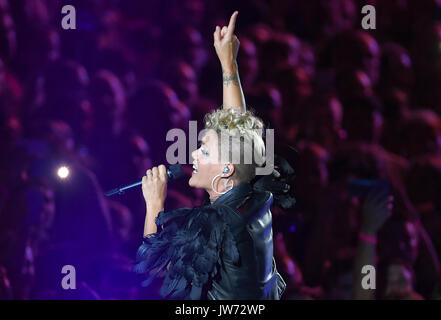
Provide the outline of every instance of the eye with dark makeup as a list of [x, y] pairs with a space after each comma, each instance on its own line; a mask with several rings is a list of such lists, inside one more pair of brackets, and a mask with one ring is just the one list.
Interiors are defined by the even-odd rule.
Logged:
[[206, 151], [204, 147], [201, 146], [201, 151], [203, 155], [208, 156], [209, 155], [208, 151]]
[[200, 149], [202, 154], [205, 156], [209, 156], [209, 152], [205, 149], [203, 142], [199, 141], [198, 144], [198, 149]]

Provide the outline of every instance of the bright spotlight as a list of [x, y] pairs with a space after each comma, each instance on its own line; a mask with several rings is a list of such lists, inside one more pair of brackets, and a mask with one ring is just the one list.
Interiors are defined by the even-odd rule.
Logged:
[[69, 175], [70, 171], [69, 173], [69, 168], [65, 166], [62, 166], [58, 168], [57, 173], [58, 177], [61, 179], [66, 179]]

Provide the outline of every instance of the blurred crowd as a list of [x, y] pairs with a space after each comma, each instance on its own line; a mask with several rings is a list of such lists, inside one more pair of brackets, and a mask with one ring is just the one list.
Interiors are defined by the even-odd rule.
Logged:
[[[104, 198], [103, 191], [140, 179], [151, 166], [165, 163], [167, 130], [174, 128], [188, 129], [188, 120], [197, 120], [201, 130], [203, 115], [222, 104], [222, 71], [213, 48], [213, 33], [216, 25], [225, 25], [233, 10], [240, 11], [236, 30], [240, 43], [238, 65], [247, 105], [263, 119], [268, 128], [274, 128], [277, 143], [294, 146], [298, 152], [296, 159], [289, 158], [297, 174], [293, 188], [297, 203], [291, 210], [273, 210], [274, 253], [278, 268], [288, 285], [282, 299], [351, 299], [357, 296], [355, 264], [376, 265], [376, 299], [436, 299], [441, 297], [440, 264], [441, 240], [441, 2], [434, 0], [277, 0], [212, 1], [194, 0], [110, 0], [82, 1], [42, 0], [0, 0], [0, 299], [155, 299], [154, 289], [144, 290], [131, 270], [144, 227], [145, 206], [140, 188], [112, 198]], [[353, 196], [347, 182], [349, 178], [388, 180], [394, 200], [392, 215], [376, 210], [371, 198]], [[185, 178], [168, 188], [166, 208], [200, 205], [204, 192], [190, 189]], [[376, 7], [376, 30], [361, 30], [361, 8], [368, 3]], [[68, 3], [76, 8], [76, 30], [63, 30], [61, 7]], [[76, 270], [76, 290], [62, 290], [62, 265], [73, 265]], [[67, 165], [71, 174], [64, 180], [56, 176], [58, 166]], [[378, 241], [367, 244], [358, 235], [362, 229]], [[364, 254], [370, 244], [374, 256]], [[192, 168], [184, 168], [188, 176]]]

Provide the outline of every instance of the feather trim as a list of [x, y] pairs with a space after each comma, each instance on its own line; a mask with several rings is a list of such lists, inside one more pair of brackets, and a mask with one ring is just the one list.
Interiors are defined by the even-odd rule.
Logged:
[[[193, 208], [182, 208], [167, 212], [161, 212], [156, 219], [156, 225], [165, 227], [152, 237], [144, 238], [142, 244], [137, 250], [135, 272], [147, 278], [142, 283], [143, 287], [150, 285], [154, 279], [165, 275], [160, 291], [161, 298], [170, 299], [204, 299], [203, 294], [204, 286], [209, 286], [210, 281], [218, 274], [220, 259], [223, 255], [229, 258], [234, 263], [238, 263], [239, 255], [236, 243], [227, 223], [223, 220], [221, 211], [209, 206]], [[170, 262], [170, 268], [166, 269]]]
[[275, 154], [274, 163], [274, 169], [272, 174], [264, 176], [255, 180], [253, 184], [253, 189], [260, 192], [265, 191], [269, 191], [273, 194], [274, 202], [273, 202], [275, 206], [287, 209], [291, 207], [296, 203], [296, 198], [292, 195], [291, 184], [292, 180], [295, 178], [295, 174], [294, 170], [288, 162], [283, 158]]

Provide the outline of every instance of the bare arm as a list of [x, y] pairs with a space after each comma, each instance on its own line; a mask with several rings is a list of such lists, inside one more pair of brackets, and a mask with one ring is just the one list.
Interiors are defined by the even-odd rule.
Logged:
[[155, 220], [161, 210], [162, 211], [164, 208], [164, 203], [166, 195], [166, 188], [167, 178], [166, 169], [164, 165], [160, 165], [159, 167], [154, 167], [150, 170], [151, 169], [147, 170], [146, 176], [143, 177], [142, 182], [142, 189], [144, 198], [146, 202], [146, 212], [144, 228], [144, 236], [145, 238], [148, 234], [157, 233], [157, 228]]
[[245, 110], [246, 108], [245, 99], [240, 81], [238, 69], [237, 62], [235, 62], [228, 66], [222, 66], [223, 90], [223, 106], [225, 109], [232, 108], [236, 107]]
[[156, 218], [159, 213], [159, 212], [163, 210], [163, 205], [158, 204], [155, 204], [151, 205], [147, 205], [144, 228], [144, 237], [145, 237], [149, 234], [156, 233], [157, 231], [157, 227], [155, 221]]
[[223, 108], [227, 109], [232, 108], [238, 108], [244, 110], [246, 109], [245, 99], [240, 81], [237, 62], [237, 54], [240, 43], [234, 33], [235, 24], [238, 13], [237, 11], [233, 13], [230, 19], [228, 27], [225, 25], [222, 29], [217, 25], [214, 35], [214, 45], [222, 68], [223, 88]]
[[[156, 218], [160, 212], [164, 210], [164, 205], [166, 194], [166, 188], [167, 178], [166, 167], [163, 165], [161, 165], [148, 170], [142, 180], [142, 190], [144, 198], [146, 202], [146, 212], [143, 236], [146, 237], [151, 234], [157, 233]], [[166, 269], [170, 269], [171, 262], [169, 262]]]
[[366, 265], [370, 265], [376, 268], [376, 244], [369, 242], [360, 239], [354, 264], [353, 293], [353, 298], [357, 300], [371, 300], [375, 298], [374, 291], [376, 290], [364, 289], [362, 287], [362, 280], [364, 275], [362, 272], [363, 267]]
[[378, 232], [384, 224], [390, 217], [393, 206], [393, 197], [386, 193], [384, 189], [373, 189], [364, 200], [362, 208], [363, 214], [360, 236], [360, 239], [354, 264], [353, 277], [353, 298], [356, 299], [370, 300], [375, 299], [375, 289], [362, 289], [362, 279], [366, 275], [362, 273], [362, 268], [368, 265], [373, 266], [376, 270], [376, 239]]

